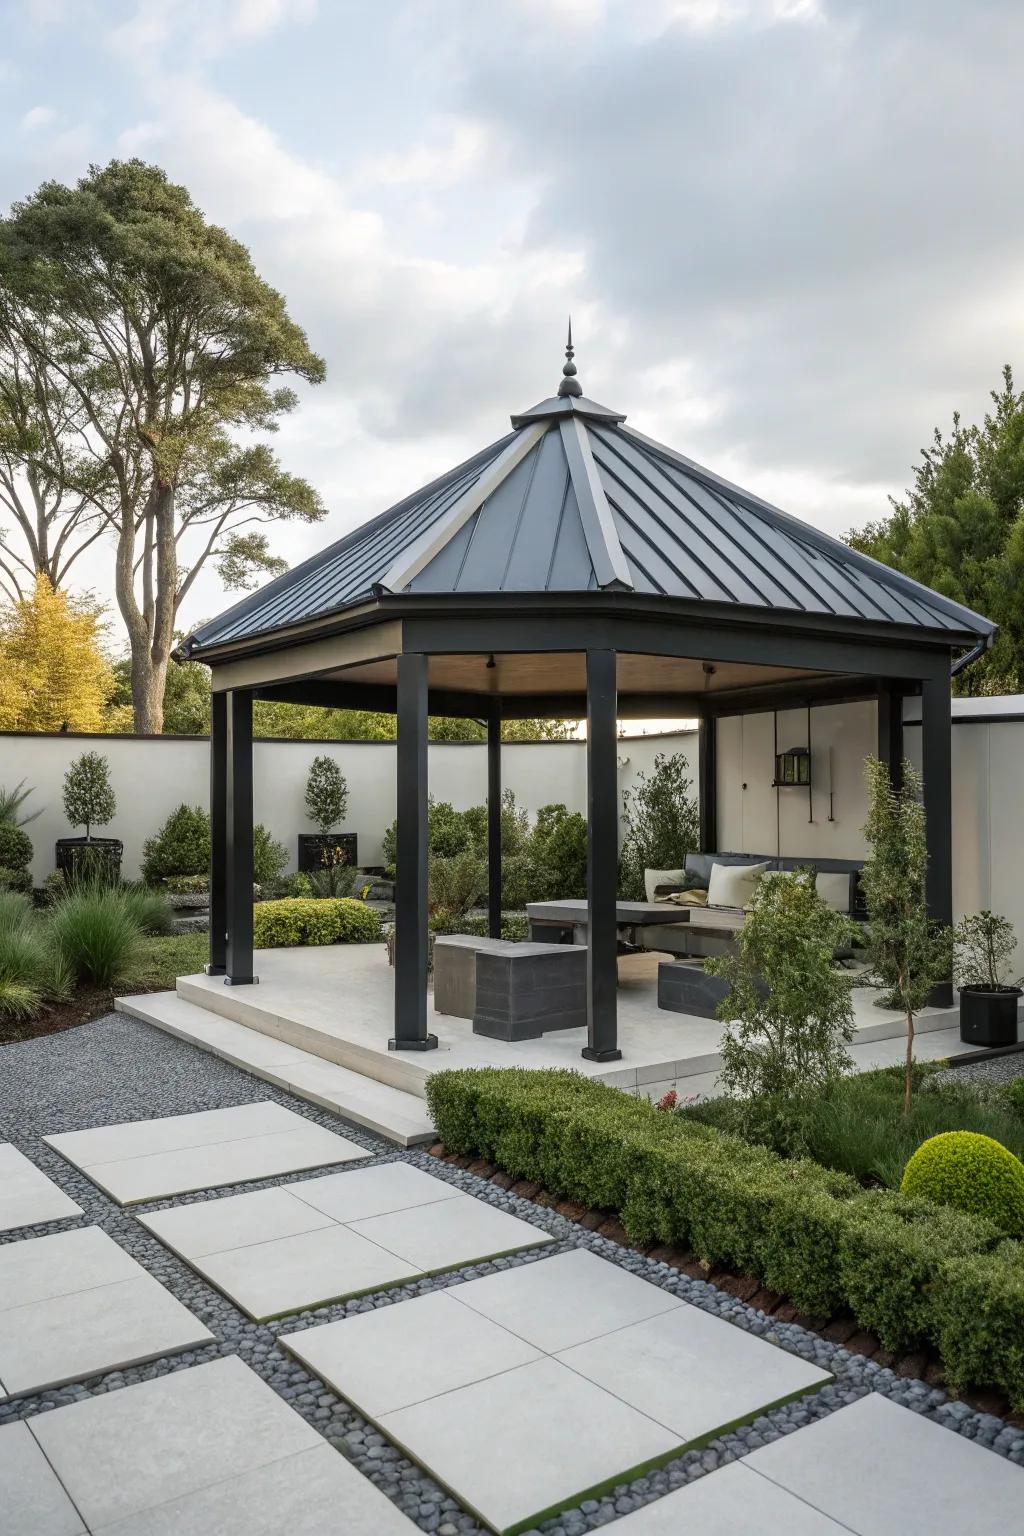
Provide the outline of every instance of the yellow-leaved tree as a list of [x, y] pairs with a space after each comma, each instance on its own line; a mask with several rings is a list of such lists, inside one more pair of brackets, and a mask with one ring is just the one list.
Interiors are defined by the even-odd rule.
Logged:
[[109, 728], [106, 707], [115, 688], [113, 669], [101, 649], [102, 615], [94, 604], [54, 589], [45, 575], [39, 574], [31, 594], [0, 614], [0, 731], [96, 731]]

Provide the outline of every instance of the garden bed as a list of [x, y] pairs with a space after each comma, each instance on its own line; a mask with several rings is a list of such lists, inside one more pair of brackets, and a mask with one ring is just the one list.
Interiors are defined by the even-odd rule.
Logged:
[[806, 1319], [846, 1318], [895, 1358], [934, 1353], [953, 1387], [994, 1389], [1018, 1411], [1024, 1409], [1024, 1249], [985, 1220], [886, 1190], [864, 1190], [849, 1176], [805, 1159], [787, 1159], [707, 1125], [657, 1111], [653, 1106], [573, 1073], [512, 1070], [444, 1072], [430, 1078], [427, 1095], [440, 1139], [449, 1154], [481, 1159], [514, 1179], [528, 1180], [551, 1197], [618, 1218], [629, 1241], [640, 1248], [667, 1248], [687, 1255], [710, 1273], [722, 1270], [786, 1300]]
[[827, 1088], [807, 1097], [786, 1124], [770, 1121], [759, 1131], [756, 1120], [736, 1100], [724, 1097], [682, 1105], [677, 1112], [682, 1119], [711, 1126], [785, 1155], [788, 1148], [779, 1137], [796, 1138], [807, 1155], [823, 1166], [851, 1175], [864, 1187], [899, 1188], [905, 1165], [920, 1143], [945, 1131], [966, 1130], [996, 1139], [1019, 1158], [1024, 1158], [1024, 1117], [998, 1088], [973, 1087], [949, 1077], [939, 1063], [917, 1064], [914, 1069], [914, 1092], [910, 1113], [903, 1115], [904, 1068], [894, 1067], [841, 1078]]
[[174, 989], [177, 976], [201, 971], [208, 955], [208, 940], [204, 934], [191, 935], [145, 936], [140, 938], [129, 970], [113, 989], [78, 987], [70, 998], [61, 1002], [44, 1003], [35, 1017], [26, 1019], [0, 1017], [0, 1045], [44, 1036], [78, 1026], [109, 1013], [115, 996]]

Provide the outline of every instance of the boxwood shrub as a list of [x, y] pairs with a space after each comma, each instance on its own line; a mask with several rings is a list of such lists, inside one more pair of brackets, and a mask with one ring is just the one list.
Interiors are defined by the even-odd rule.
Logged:
[[257, 903], [254, 907], [254, 945], [258, 948], [373, 942], [380, 939], [380, 923], [376, 911], [353, 899], [285, 898], [275, 901]]
[[[618, 1214], [633, 1242], [658, 1241], [693, 1250], [701, 1260], [753, 1275], [813, 1316], [848, 1310], [893, 1350], [929, 1343], [938, 1347], [951, 1379], [962, 1385], [998, 1385], [1017, 1407], [1024, 1406], [1024, 1251], [985, 1219], [885, 1190], [865, 1191], [851, 1178], [807, 1160], [789, 1160], [709, 1126], [658, 1111], [652, 1105], [571, 1072], [482, 1069], [433, 1074], [426, 1092], [439, 1137], [449, 1151], [485, 1157], [516, 1177], [540, 1181], [551, 1193]], [[987, 1343], [987, 1326], [1000, 1341], [997, 1350]]]

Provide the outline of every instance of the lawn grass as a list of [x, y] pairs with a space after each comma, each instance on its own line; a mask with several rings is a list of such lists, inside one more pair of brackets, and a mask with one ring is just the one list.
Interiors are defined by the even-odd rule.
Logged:
[[[1024, 1158], [1024, 1118], [998, 1090], [973, 1089], [944, 1079], [942, 1069], [929, 1064], [915, 1068], [915, 1091], [910, 1115], [903, 1115], [903, 1068], [887, 1068], [844, 1078], [831, 1089], [809, 1099], [799, 1119], [805, 1153], [824, 1166], [850, 1174], [866, 1187], [898, 1188], [907, 1162], [919, 1145], [933, 1135], [952, 1130], [976, 1131], [1000, 1142], [1019, 1157]], [[769, 1145], [768, 1139], [753, 1135], [737, 1102], [720, 1098], [684, 1108], [682, 1115]]]
[[122, 995], [145, 991], [173, 989], [178, 976], [194, 974], [202, 970], [208, 958], [209, 944], [208, 934], [201, 932], [164, 936], [144, 936], [139, 940], [127, 973], [115, 990]]

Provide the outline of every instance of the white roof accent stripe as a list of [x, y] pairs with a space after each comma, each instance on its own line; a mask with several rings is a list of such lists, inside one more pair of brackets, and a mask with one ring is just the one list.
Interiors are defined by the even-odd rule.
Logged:
[[600, 477], [592, 453], [586, 427], [576, 415], [560, 419], [560, 430], [589, 552], [598, 584], [602, 588], [616, 584], [632, 591], [634, 584]]
[[549, 422], [539, 422], [520, 428], [511, 442], [449, 510], [400, 555], [376, 585], [394, 594], [403, 591], [454, 537], [495, 490], [530, 452], [549, 429]]

